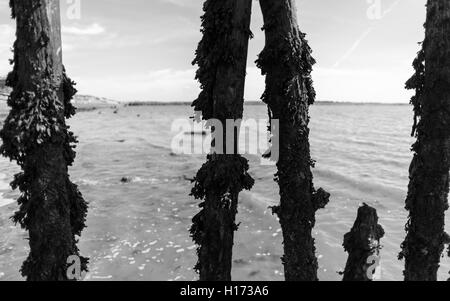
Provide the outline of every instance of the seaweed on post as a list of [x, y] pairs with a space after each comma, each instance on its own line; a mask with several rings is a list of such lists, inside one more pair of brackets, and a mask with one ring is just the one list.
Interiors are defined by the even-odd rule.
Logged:
[[313, 176], [311, 170], [315, 165], [310, 155], [309, 132], [309, 106], [314, 103], [316, 95], [311, 77], [312, 66], [316, 63], [311, 55], [312, 51], [305, 38], [305, 34], [299, 30], [296, 17], [295, 0], [260, 0], [260, 4], [263, 13], [266, 42], [265, 48], [259, 56], [257, 63], [266, 77], [266, 89], [262, 99], [269, 106], [269, 116], [271, 120], [275, 119], [279, 120], [279, 160], [277, 164], [278, 172], [275, 177], [280, 187], [280, 206], [274, 208], [274, 213], [278, 215], [283, 232], [284, 244], [284, 255], [282, 259], [284, 264], [286, 281], [316, 281], [318, 267], [312, 230], [316, 222], [315, 217], [316, 211], [325, 207], [329, 200], [330, 195], [322, 189], [316, 190], [313, 184]]
[[364, 203], [358, 210], [357, 218], [350, 232], [345, 235], [343, 244], [345, 251], [349, 253], [349, 255], [343, 275], [343, 281], [372, 281], [376, 266], [379, 261], [381, 248], [380, 239], [384, 236], [385, 232], [381, 225], [378, 224], [378, 217], [376, 209], [371, 207]]
[[412, 148], [414, 155], [410, 168], [410, 180], [406, 202], [406, 208], [409, 212], [409, 218], [406, 226], [407, 236], [402, 245], [401, 259], [405, 259], [405, 268], [404, 275], [406, 281], [436, 281], [442, 252], [449, 236], [444, 232], [445, 218], [445, 212], [448, 208], [449, 177], [450, 163], [450, 2], [446, 0], [428, 0], [427, 7], [427, 19], [425, 25], [425, 38], [420, 51], [413, 64], [416, 73], [406, 82], [406, 88], [415, 90], [416, 94], [412, 98], [411, 103], [414, 107], [414, 119], [413, 134], [417, 139]]
[[194, 180], [194, 185], [191, 195], [202, 201], [200, 205], [201, 211], [193, 219], [191, 234], [194, 241], [199, 245], [198, 251], [198, 262], [195, 268], [200, 273], [200, 280], [213, 281], [231, 281], [232, 253], [234, 234], [238, 227], [235, 222], [238, 205], [238, 195], [243, 189], [250, 190], [254, 182], [248, 172], [249, 167], [248, 161], [237, 153], [238, 132], [227, 133], [225, 124], [227, 120], [236, 121], [242, 119], [248, 44], [251, 35], [250, 28], [251, 8], [252, 0], [206, 0], [204, 4], [204, 14], [202, 18], [202, 29], [203, 37], [198, 46], [194, 63], [199, 67], [196, 76], [201, 85], [202, 90], [197, 100], [193, 104], [195, 111], [201, 112], [205, 120], [215, 119], [222, 123], [224, 130], [222, 134], [212, 128], [215, 135], [223, 135], [225, 142], [228, 135], [234, 136], [234, 144], [228, 147], [234, 149], [234, 154], [227, 153], [227, 144], [223, 143], [223, 148], [213, 152], [207, 157], [207, 161], [199, 171]]
[[46, 281], [67, 280], [67, 260], [69, 256], [79, 256], [82, 271], [87, 271], [88, 259], [80, 256], [77, 244], [77, 238], [85, 227], [87, 204], [75, 184], [71, 182], [68, 173], [68, 167], [74, 163], [76, 139], [65, 121], [76, 112], [70, 101], [76, 92], [74, 84], [66, 75], [62, 64], [59, 1], [45, 0], [24, 1], [10, 0], [12, 15], [16, 19], [17, 25], [16, 39], [14, 47], [13, 71], [9, 73], [6, 82], [12, 91], [8, 99], [10, 110], [0, 134], [3, 143], [0, 148], [0, 154], [17, 162], [23, 171], [16, 175], [11, 185], [13, 189], [20, 189], [21, 195], [18, 200], [20, 207], [13, 217], [13, 221], [20, 224], [29, 234], [30, 253], [21, 270], [23, 276], [32, 281]]

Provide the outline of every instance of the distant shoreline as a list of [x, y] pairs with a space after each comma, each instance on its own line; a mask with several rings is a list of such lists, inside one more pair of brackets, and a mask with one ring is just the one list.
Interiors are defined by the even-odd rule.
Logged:
[[[134, 102], [126, 102], [120, 103], [127, 107], [151, 106], [191, 106], [192, 102], [170, 102], [144, 101], [140, 102], [140, 101]], [[316, 101], [314, 105], [381, 105], [398, 106], [402, 106], [406, 105], [408, 106], [411, 104], [405, 103], [388, 103], [366, 102], [367, 103], [359, 102], [347, 102], [325, 101]], [[261, 101], [246, 101], [243, 105], [250, 106], [266, 106], [266, 104]]]
[[[73, 103], [76, 107], [79, 107], [79, 111], [89, 111], [107, 107], [118, 107], [123, 106], [128, 107], [151, 106], [191, 106], [192, 102], [174, 101], [170, 102], [150, 101], [117, 101], [105, 98], [98, 97], [90, 95], [84, 95], [80, 94], [75, 96]], [[317, 100], [314, 105], [379, 105], [398, 106], [409, 105], [409, 103], [392, 103], [370, 102], [349, 102], [341, 101]], [[6, 100], [11, 90], [5, 86], [5, 80], [0, 77], [0, 109], [6, 106]], [[245, 106], [252, 106], [267, 105], [260, 101], [253, 101], [245, 101]], [[4, 103], [2, 103], [4, 99]]]
[[[74, 101], [73, 103], [76, 108], [77, 112], [89, 112], [108, 108], [113, 109], [118, 109], [121, 107], [145, 107], [184, 106], [191, 106], [191, 102], [118, 102], [114, 103], [98, 102], [80, 102]], [[318, 101], [316, 101], [315, 104], [317, 106], [329, 105], [334, 106], [369, 106], [367, 105], [376, 106], [409, 106], [409, 104], [401, 103], [368, 103], [346, 102]], [[5, 98], [5, 102], [1, 101], [0, 106], [0, 118], [5, 118], [9, 110]], [[261, 101], [247, 101], [244, 106], [267, 106]]]
[[[134, 107], [157, 106], [191, 106], [192, 102], [169, 102], [147, 101], [141, 101], [121, 102], [103, 98], [96, 97], [88, 95], [78, 95], [73, 101], [74, 106], [76, 107], [78, 112], [86, 112], [109, 108], [116, 109], [122, 107]], [[374, 106], [408, 106], [411, 104], [403, 103], [385, 103], [369, 102], [365, 103], [359, 102], [349, 102], [327, 101], [316, 101], [314, 104], [318, 106], [323, 105], [337, 105], [341, 106], [345, 105], [356, 106], [370, 105]], [[0, 115], [3, 119], [9, 110], [6, 103], [8, 95], [5, 91], [1, 91], [0, 96]], [[245, 106], [266, 106], [266, 104], [261, 101], [245, 101]]]

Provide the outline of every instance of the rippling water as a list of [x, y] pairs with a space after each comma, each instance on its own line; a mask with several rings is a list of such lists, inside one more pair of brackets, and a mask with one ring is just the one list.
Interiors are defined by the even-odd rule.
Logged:
[[[189, 196], [191, 185], [190, 180], [205, 160], [204, 156], [175, 155], [171, 151], [171, 123], [175, 119], [191, 115], [191, 108], [182, 106], [121, 107], [116, 115], [112, 109], [79, 113], [70, 123], [80, 140], [76, 163], [71, 169], [71, 175], [90, 204], [88, 224], [80, 242], [82, 253], [92, 259], [87, 280], [195, 280], [196, 276], [192, 269], [196, 261], [195, 248], [189, 236], [190, 219], [198, 211], [197, 202]], [[382, 241], [381, 280], [401, 280], [403, 263], [397, 260], [406, 221], [404, 202], [408, 180], [408, 167], [411, 159], [410, 146], [414, 141], [410, 136], [412, 114], [410, 106], [382, 105], [320, 105], [312, 107], [311, 136], [312, 152], [317, 164], [314, 172], [316, 185], [332, 193], [332, 199], [327, 208], [318, 212], [315, 234], [320, 267], [319, 276], [321, 280], [340, 280], [338, 272], [343, 270], [347, 258], [342, 247], [343, 235], [351, 229], [360, 203], [366, 202], [378, 209], [380, 220], [386, 231], [386, 236]], [[238, 220], [242, 223], [236, 235], [233, 270], [234, 280], [282, 280], [282, 241], [278, 222], [266, 208], [278, 202], [278, 188], [273, 181], [274, 167], [261, 165], [258, 156], [249, 156], [252, 174], [256, 181], [255, 189], [241, 194]], [[7, 184], [18, 169], [2, 157], [0, 161], [0, 280], [20, 279], [19, 268], [27, 253], [26, 234], [8, 220], [17, 207], [12, 201], [18, 194], [10, 191]], [[246, 118], [265, 118], [267, 109], [263, 106], [246, 106]], [[445, 257], [439, 278], [446, 279], [450, 270], [449, 260]], [[129, 178], [131, 183], [120, 183], [123, 177]]]

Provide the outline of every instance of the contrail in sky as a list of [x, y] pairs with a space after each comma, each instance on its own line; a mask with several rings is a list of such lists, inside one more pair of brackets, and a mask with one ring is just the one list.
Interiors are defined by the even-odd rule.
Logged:
[[[375, 26], [371, 26], [355, 41], [349, 49], [333, 66], [333, 68], [338, 68], [341, 64], [343, 62], [348, 59], [359, 46], [366, 37], [371, 33]], [[381, 17], [381, 19], [391, 13], [394, 9], [402, 0], [396, 0], [388, 9], [384, 11]]]

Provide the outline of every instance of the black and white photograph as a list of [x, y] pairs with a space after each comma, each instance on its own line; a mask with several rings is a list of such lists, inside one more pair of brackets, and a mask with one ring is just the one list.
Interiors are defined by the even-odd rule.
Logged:
[[5, 0], [0, 0], [0, 282], [151, 282], [155, 291], [164, 287], [175, 296], [200, 296], [207, 300], [221, 296], [274, 297], [275, 290], [300, 282], [450, 282], [450, 238], [449, 193], [450, 171], [450, 0]]

